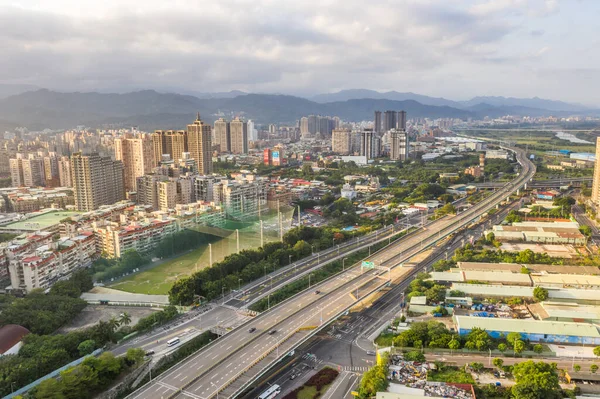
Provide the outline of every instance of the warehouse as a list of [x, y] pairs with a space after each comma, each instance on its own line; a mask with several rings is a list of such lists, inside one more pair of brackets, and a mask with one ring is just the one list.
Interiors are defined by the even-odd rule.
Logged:
[[471, 270], [465, 271], [458, 269], [452, 269], [447, 272], [434, 272], [430, 273], [432, 281], [449, 283], [475, 281], [494, 284], [509, 285], [532, 286], [532, 280], [528, 274], [520, 273], [510, 273], [499, 271], [473, 271]]
[[589, 305], [583, 305], [571, 302], [558, 302], [544, 301], [544, 302], [531, 305], [530, 309], [533, 314], [541, 320], [547, 321], [568, 322], [575, 322], [596, 323], [600, 322], [600, 307]]
[[600, 334], [595, 326], [590, 324], [569, 322], [541, 321], [526, 319], [516, 319], [492, 318], [461, 316], [455, 316], [456, 327], [459, 335], [464, 336], [475, 328], [485, 329], [490, 336], [494, 338], [499, 338], [504, 337], [512, 332], [516, 332], [520, 333], [523, 339], [533, 342], [539, 342], [563, 344], [579, 344], [600, 345]]
[[557, 265], [533, 264], [503, 263], [464, 262], [457, 262], [457, 267], [464, 271], [494, 271], [499, 272], [522, 273], [522, 268], [526, 267], [530, 273], [537, 274], [562, 274], [585, 275], [600, 275], [600, 270], [598, 267], [590, 266], [579, 266]]
[[514, 223], [510, 226], [497, 225], [493, 226], [491, 230], [486, 231], [485, 235], [492, 233], [498, 241], [509, 241], [526, 242], [550, 244], [561, 244], [586, 245], [587, 239], [579, 230], [579, 224], [575, 222], [519, 222]]
[[588, 289], [596, 289], [600, 288], [600, 276], [586, 276], [566, 274], [543, 274], [537, 275], [531, 275], [534, 286], [541, 286], [547, 288], [565, 288]]

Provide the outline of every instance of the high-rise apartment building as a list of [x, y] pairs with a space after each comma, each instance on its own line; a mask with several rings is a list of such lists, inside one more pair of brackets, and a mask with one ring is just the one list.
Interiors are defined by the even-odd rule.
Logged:
[[381, 133], [383, 132], [382, 123], [382, 115], [381, 111], [375, 111], [374, 114], [374, 132], [377, 133]]
[[381, 143], [379, 138], [373, 131], [373, 129], [364, 129], [361, 133], [361, 141], [360, 156], [366, 156], [367, 159], [373, 159], [378, 157], [380, 153], [380, 148]]
[[213, 134], [214, 140], [213, 145], [219, 146], [219, 152], [231, 152], [231, 140], [230, 123], [223, 118], [219, 118], [218, 120], [214, 122], [214, 129]]
[[397, 112], [396, 121], [396, 128], [399, 130], [406, 130], [406, 112], [404, 111], [399, 111]]
[[58, 157], [53, 152], [43, 156], [43, 160], [45, 181], [45, 187], [58, 187], [60, 184], [59, 174], [58, 167]]
[[315, 115], [312, 115], [308, 116], [308, 131], [311, 135], [315, 135], [319, 130], [319, 117]]
[[9, 162], [11, 174], [12, 186], [15, 187], [37, 187], [45, 185], [45, 176], [44, 159], [33, 154], [26, 155], [18, 153], [14, 159], [10, 159]]
[[231, 144], [230, 151], [234, 154], [244, 154], [248, 153], [248, 128], [247, 123], [243, 121], [236, 117], [230, 124], [230, 132]]
[[251, 141], [257, 141], [258, 139], [258, 133], [254, 126], [254, 122], [252, 120], [248, 120], [247, 122], [248, 136], [248, 140]]
[[302, 139], [305, 139], [310, 137], [310, 134], [308, 124], [308, 117], [302, 117], [300, 120], [300, 134]]
[[211, 126], [202, 121], [198, 112], [196, 121], [187, 126], [188, 145], [188, 149], [193, 159], [196, 160], [198, 171], [201, 174], [207, 175], [212, 173], [212, 151]]
[[70, 157], [64, 156], [59, 159], [58, 164], [59, 177], [60, 187], [73, 187], [72, 177], [71, 164]]
[[124, 183], [126, 191], [136, 191], [136, 178], [151, 172], [155, 165], [155, 159], [153, 149], [153, 141], [146, 138], [141, 137], [139, 138], [119, 138], [114, 140], [115, 156], [116, 160], [122, 161], [124, 169]]
[[113, 204], [124, 199], [125, 195], [123, 173], [123, 165], [121, 161], [114, 161], [109, 158], [100, 157], [97, 153], [85, 156], [80, 153], [72, 154], [71, 161], [71, 165], [76, 207], [78, 210], [87, 211], [96, 210], [99, 206]]
[[386, 132], [392, 129], [392, 128], [396, 128], [396, 118], [397, 114], [396, 111], [391, 111], [389, 110], [384, 112], [383, 119], [383, 131]]
[[592, 192], [591, 199], [596, 206], [600, 206], [600, 137], [598, 137], [596, 143], [596, 157], [594, 170], [592, 188]]
[[333, 130], [332, 135], [332, 152], [342, 155], [349, 155], [352, 151], [352, 143], [351, 130], [346, 128], [342, 128]]
[[177, 202], [177, 182], [170, 180], [162, 181], [157, 184], [158, 190], [158, 197], [159, 209], [162, 211], [167, 211], [170, 209], [174, 209]]
[[390, 159], [397, 161], [404, 161], [408, 159], [409, 151], [408, 135], [406, 131], [393, 129], [390, 132]]
[[170, 130], [166, 131], [162, 130], [157, 130], [152, 135], [152, 141], [154, 161], [153, 162], [154, 165], [159, 165], [162, 159], [162, 154], [169, 154], [170, 158], [176, 161], [181, 159], [183, 153], [188, 151], [188, 144], [187, 131], [179, 130], [178, 131]]

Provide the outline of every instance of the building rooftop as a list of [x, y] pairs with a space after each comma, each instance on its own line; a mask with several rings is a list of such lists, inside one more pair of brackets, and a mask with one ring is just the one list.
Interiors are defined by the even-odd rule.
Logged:
[[27, 329], [19, 325], [12, 324], [8, 324], [0, 328], [0, 355], [6, 352], [19, 342], [21, 341], [24, 336], [29, 334], [31, 332]]
[[34, 213], [30, 214], [35, 216], [16, 222], [10, 223], [0, 227], [0, 231], [5, 230], [10, 230], [33, 231], [42, 230], [58, 224], [63, 218], [82, 215], [78, 212], [62, 211], [54, 211], [38, 214]]
[[530, 319], [519, 319], [489, 318], [462, 316], [455, 316], [458, 328], [468, 330], [475, 328], [483, 328], [490, 331], [515, 332], [530, 334], [543, 334], [588, 337], [600, 338], [600, 334], [595, 326], [585, 323], [546, 321], [541, 321]]

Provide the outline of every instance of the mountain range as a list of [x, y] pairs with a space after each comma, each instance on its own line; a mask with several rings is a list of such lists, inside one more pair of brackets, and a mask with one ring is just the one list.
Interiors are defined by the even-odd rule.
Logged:
[[460, 102], [410, 93], [400, 93], [396, 92], [380, 93], [368, 90], [348, 90], [336, 93], [316, 96], [310, 99], [287, 95], [265, 94], [248, 94], [236, 91], [224, 93], [198, 93], [191, 95], [157, 92], [152, 89], [121, 94], [89, 92], [85, 93], [77, 92], [65, 93], [40, 89], [33, 91], [26, 91], [0, 99], [0, 129], [11, 129], [17, 126], [24, 126], [32, 130], [47, 128], [62, 129], [83, 125], [94, 127], [109, 124], [120, 126], [136, 125], [145, 130], [164, 129], [180, 129], [193, 120], [196, 112], [200, 112], [204, 120], [211, 123], [220, 116], [231, 117], [237, 115], [253, 120], [257, 123], [293, 123], [303, 116], [314, 114], [336, 116], [349, 121], [372, 120], [375, 110], [406, 110], [410, 118], [469, 118], [496, 117], [509, 114], [533, 116], [583, 114], [598, 114], [598, 110], [590, 110], [580, 105], [536, 98], [530, 99], [519, 99], [499, 97], [481, 97], [465, 102]]

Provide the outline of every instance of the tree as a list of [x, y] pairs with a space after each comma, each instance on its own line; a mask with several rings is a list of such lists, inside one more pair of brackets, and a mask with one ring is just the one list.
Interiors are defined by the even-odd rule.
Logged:
[[524, 342], [520, 340], [516, 340], [515, 342], [514, 340], [514, 346], [513, 346], [515, 354], [519, 354], [523, 352], [525, 348], [525, 344]]
[[404, 360], [409, 361], [421, 362], [425, 361], [425, 356], [419, 351], [409, 351], [411, 352], [407, 352], [404, 356]]
[[593, 364], [590, 366], [590, 370], [592, 373], [596, 373], [598, 370], [599, 366], [595, 364]]
[[68, 297], [77, 298], [81, 295], [81, 292], [77, 286], [71, 281], [64, 280], [56, 282], [51, 288], [49, 292], [53, 295], [68, 296]]
[[480, 373], [484, 368], [484, 367], [483, 363], [477, 362], [471, 362], [470, 365], [471, 369], [477, 373]]
[[400, 322], [404, 323], [406, 320], [405, 314], [404, 316], [403, 314], [400, 318]]
[[456, 338], [452, 338], [452, 339], [448, 344], [448, 348], [452, 350], [452, 351], [456, 350], [460, 348], [460, 340], [459, 342]]
[[593, 352], [595, 356], [599, 356], [600, 358], [600, 346], [598, 346], [594, 348], [593, 351]]
[[77, 348], [79, 352], [80, 356], [85, 356], [91, 354], [94, 350], [96, 346], [96, 342], [92, 339], [88, 339], [88, 340], [83, 341], [79, 344]]
[[65, 397], [62, 384], [58, 380], [51, 378], [41, 382], [38, 386], [36, 391], [35, 398], [38, 399], [64, 399]]
[[541, 354], [543, 352], [543, 348], [542, 345], [538, 344], [537, 344], [533, 346], [533, 351], [538, 354]]
[[581, 366], [578, 364], [574, 364], [573, 369], [575, 370], [573, 371], [579, 372], [581, 370]]
[[134, 365], [140, 364], [144, 359], [145, 355], [145, 351], [143, 349], [139, 348], [129, 348], [126, 353], [126, 359], [129, 364]]
[[541, 302], [547, 300], [549, 295], [547, 289], [538, 286], [534, 288], [533, 293], [534, 298], [537, 302]]
[[522, 275], [523, 274], [530, 274], [530, 270], [525, 266], [522, 266], [520, 271]]
[[494, 358], [492, 362], [492, 363], [496, 368], [501, 369], [502, 369], [503, 365], [503, 359], [499, 358]]
[[506, 339], [509, 344], [514, 346], [514, 342], [521, 339], [522, 338], [520, 333], [516, 332], [510, 332], [506, 337]]
[[504, 352], [507, 350], [507, 345], [503, 343], [500, 343], [498, 346], [498, 350], [503, 353]]
[[128, 312], [123, 312], [122, 314], [121, 312], [119, 319], [118, 318], [119, 325], [129, 325], [131, 322], [131, 317]]
[[556, 368], [556, 364], [550, 364], [542, 362], [534, 362], [530, 360], [525, 362], [518, 363], [513, 366], [513, 375], [515, 378], [516, 384], [512, 387], [511, 392], [515, 399], [558, 399], [562, 397], [561, 390], [558, 381], [558, 377]]

